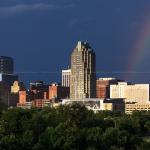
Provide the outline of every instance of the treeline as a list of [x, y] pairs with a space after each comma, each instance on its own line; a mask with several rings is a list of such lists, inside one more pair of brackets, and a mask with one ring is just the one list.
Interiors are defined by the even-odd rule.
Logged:
[[133, 115], [126, 115], [119, 112], [100, 112], [96, 114], [92, 111], [87, 110], [84, 106], [82, 106], [75, 104], [71, 106], [61, 106], [57, 109], [51, 108], [46, 108], [42, 110], [34, 109], [29, 110], [21, 109], [10, 109], [6, 111], [1, 111], [0, 116], [0, 150], [149, 150], [150, 146], [150, 113], [146, 112], [134, 112]]

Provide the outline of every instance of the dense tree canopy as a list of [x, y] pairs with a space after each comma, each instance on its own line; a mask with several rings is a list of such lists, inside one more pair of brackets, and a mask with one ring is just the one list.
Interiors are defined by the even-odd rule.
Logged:
[[150, 146], [150, 112], [134, 112], [133, 115], [126, 115], [119, 112], [110, 112], [106, 111], [95, 113], [84, 108], [86, 107], [75, 104], [71, 106], [61, 106], [57, 108], [44, 108], [43, 110], [33, 109], [32, 110], [15, 108], [11, 109], [1, 112], [0, 119], [0, 150], [65, 150], [134, 150], [148, 150]]

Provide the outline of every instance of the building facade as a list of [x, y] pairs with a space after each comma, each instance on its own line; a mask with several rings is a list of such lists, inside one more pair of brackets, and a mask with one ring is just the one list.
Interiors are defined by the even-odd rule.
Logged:
[[0, 102], [1, 102], [8, 106], [9, 105], [10, 91], [10, 87], [2, 82], [0, 82]]
[[66, 69], [68, 70], [62, 70], [62, 86], [65, 87], [70, 87], [70, 81], [71, 73], [71, 69]]
[[70, 98], [73, 99], [77, 99], [92, 98], [96, 98], [96, 56], [92, 49], [91, 48], [88, 43], [79, 41], [76, 47], [73, 51], [71, 55], [71, 71], [70, 90]]
[[110, 98], [125, 98], [126, 100], [126, 102], [132, 102], [130, 101], [135, 102], [148, 102], [149, 100], [149, 84], [129, 84], [126, 82], [118, 82], [118, 84], [114, 85], [110, 85]]
[[53, 84], [49, 86], [49, 95], [48, 99], [52, 100], [52, 99], [56, 100], [60, 100], [65, 98], [69, 98], [69, 87], [64, 87], [56, 83], [53, 83]]
[[150, 111], [150, 103], [140, 103], [142, 102], [138, 103], [135, 102], [131, 103], [126, 103], [125, 106], [125, 113], [128, 114], [132, 114], [133, 111]]
[[25, 87], [23, 83], [24, 82], [14, 81], [13, 85], [11, 87], [11, 93], [15, 93], [13, 94], [19, 93], [19, 91], [24, 91], [25, 89]]
[[67, 99], [63, 99], [62, 101], [62, 105], [71, 105], [75, 103], [75, 104], [77, 103], [81, 105], [84, 105], [87, 109], [92, 110], [95, 112], [102, 111], [119, 111], [124, 113], [125, 111], [125, 104], [124, 99], [106, 99], [90, 98], [87, 98], [83, 99], [72, 99], [74, 100]]
[[115, 84], [119, 82], [117, 81], [121, 81], [115, 78], [99, 78], [96, 82], [96, 97], [98, 98], [102, 98], [102, 99], [106, 98], [110, 98], [110, 86], [111, 84]]
[[19, 91], [19, 104], [25, 104], [27, 101], [27, 92], [25, 91]]
[[14, 70], [14, 63], [12, 58], [11, 57], [1, 56], [0, 57], [0, 73], [9, 74], [13, 74]]
[[0, 73], [0, 82], [2, 82], [7, 85], [10, 86], [10, 89], [13, 84], [15, 80], [16, 82], [18, 80], [18, 76], [14, 74], [6, 74]]
[[45, 84], [41, 81], [37, 81], [35, 82], [31, 82], [30, 85], [29, 97], [30, 101], [37, 99], [47, 99], [48, 97], [48, 90], [49, 86]]

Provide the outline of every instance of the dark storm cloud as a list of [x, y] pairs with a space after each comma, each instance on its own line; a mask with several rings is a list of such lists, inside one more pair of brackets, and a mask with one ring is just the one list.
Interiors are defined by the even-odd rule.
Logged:
[[[97, 71], [115, 72], [126, 71], [125, 69], [128, 64], [131, 53], [130, 52], [137, 40], [143, 27], [145, 18], [149, 12], [150, 0], [0, 0], [0, 55], [6, 55], [14, 57], [16, 63], [15, 66], [17, 72], [28, 72], [32, 71], [39, 72], [45, 71], [50, 72], [60, 71], [70, 64], [70, 54], [73, 48], [75, 47], [78, 40], [83, 40], [88, 41], [94, 50], [97, 56]], [[51, 74], [47, 77], [41, 79], [46, 80], [51, 80], [60, 78], [60, 74], [53, 74], [54, 79]], [[40, 77], [36, 74], [32, 79]], [[106, 74], [106, 76], [111, 76], [111, 74]], [[148, 61], [143, 60], [149, 65]], [[30, 76], [26, 79], [31, 79]], [[25, 79], [23, 74], [22, 77]]]

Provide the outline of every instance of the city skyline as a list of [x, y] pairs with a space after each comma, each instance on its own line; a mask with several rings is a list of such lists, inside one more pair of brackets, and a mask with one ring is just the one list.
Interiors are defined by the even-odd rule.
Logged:
[[7, 150], [50, 150], [100, 150], [147, 150], [150, 145], [150, 39], [150, 0], [0, 0], [0, 149]]

